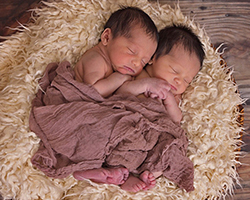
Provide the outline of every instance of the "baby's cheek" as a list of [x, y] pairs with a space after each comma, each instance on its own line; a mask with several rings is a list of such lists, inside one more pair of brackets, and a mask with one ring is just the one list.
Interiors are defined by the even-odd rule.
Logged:
[[178, 104], [179, 104], [182, 98], [182, 95], [181, 94], [178, 94], [174, 95], [174, 96], [177, 103]]
[[184, 93], [187, 88], [187, 86], [183, 86], [179, 88], [178, 94], [180, 95]]

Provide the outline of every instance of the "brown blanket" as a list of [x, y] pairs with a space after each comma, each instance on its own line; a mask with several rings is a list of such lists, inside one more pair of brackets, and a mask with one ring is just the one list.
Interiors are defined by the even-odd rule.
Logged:
[[71, 67], [69, 62], [66, 61], [59, 64], [52, 63], [47, 66], [45, 73], [39, 83], [41, 88], [32, 103], [32, 108], [30, 116], [30, 129], [36, 133], [41, 140], [39, 149], [32, 158], [32, 163], [48, 176], [58, 178], [63, 178], [75, 171], [98, 168], [104, 165], [111, 166], [125, 166], [131, 172], [139, 173], [147, 169], [151, 171], [163, 171], [163, 175], [188, 191], [193, 191], [193, 164], [186, 156], [186, 151], [188, 143], [185, 133], [181, 127], [173, 123], [167, 114], [164, 106], [156, 100], [148, 98], [137, 98], [130, 95], [115, 95], [107, 99], [102, 98], [99, 94], [92, 86], [78, 82], [74, 78], [74, 72]]

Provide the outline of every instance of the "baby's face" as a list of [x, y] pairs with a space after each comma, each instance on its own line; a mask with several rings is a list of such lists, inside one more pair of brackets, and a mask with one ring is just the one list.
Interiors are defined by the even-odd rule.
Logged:
[[152, 68], [152, 75], [155, 77], [163, 79], [167, 81], [171, 86], [171, 92], [174, 94], [181, 94], [185, 91], [187, 87], [191, 82], [195, 76], [199, 71], [200, 67], [200, 62], [198, 58], [194, 53], [190, 54], [188, 51], [184, 50], [183, 46], [179, 45], [173, 47], [169, 54], [162, 56], [160, 56], [157, 60], [153, 59]]
[[117, 71], [123, 74], [134, 76], [138, 75], [142, 70], [145, 65], [149, 62], [157, 47], [157, 42], [145, 33], [145, 30], [139, 27], [134, 27], [130, 32], [131, 37], [128, 38], [123, 36], [119, 36], [115, 38], [111, 38], [107, 47], [107, 51], [114, 71]]

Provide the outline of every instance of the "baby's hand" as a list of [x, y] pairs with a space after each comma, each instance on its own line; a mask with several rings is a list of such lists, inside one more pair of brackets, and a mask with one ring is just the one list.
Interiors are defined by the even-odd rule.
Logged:
[[171, 87], [166, 81], [156, 78], [151, 78], [147, 80], [147, 85], [146, 90], [144, 94], [147, 97], [162, 99], [166, 99], [168, 94], [169, 94]]

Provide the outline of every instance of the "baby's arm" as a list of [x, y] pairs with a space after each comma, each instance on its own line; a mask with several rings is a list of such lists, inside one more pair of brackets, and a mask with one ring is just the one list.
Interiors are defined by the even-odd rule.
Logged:
[[149, 96], [154, 98], [165, 99], [166, 97], [166, 92], [170, 90], [170, 86], [169, 85], [166, 81], [156, 78], [150, 78], [149, 76], [145, 75], [147, 73], [143, 72], [138, 76], [137, 76], [135, 80], [130, 81], [126, 81], [116, 92], [117, 93], [129, 93], [134, 95], [137, 96], [141, 94], [143, 94], [148, 97], [150, 97]]
[[178, 105], [181, 97], [181, 95], [178, 95], [174, 96], [170, 90], [171, 88], [167, 82], [163, 80], [156, 78], [150, 78], [145, 71], [141, 71], [143, 72], [135, 78], [137, 79], [132, 81], [127, 81], [115, 92], [118, 93], [128, 93], [132, 94], [136, 96], [143, 94], [148, 97], [156, 98], [163, 101], [164, 105], [170, 116], [172, 120], [176, 123], [180, 123], [180, 122], [182, 118], [182, 113]]
[[170, 90], [170, 86], [169, 85], [166, 81], [156, 78], [141, 78], [143, 79], [138, 79], [131, 81], [127, 81], [118, 89], [116, 93], [130, 93], [137, 96], [141, 94], [143, 94], [148, 97], [156, 98], [163, 101], [165, 107], [172, 120], [176, 123], [180, 123], [180, 122], [182, 118], [182, 113], [178, 105], [179, 101], [180, 95], [177, 95], [177, 97], [174, 96]]
[[107, 97], [109, 96], [126, 81], [131, 79], [132, 78], [128, 75], [124, 75], [120, 73], [116, 72], [113, 72], [113, 70], [110, 65], [109, 67], [103, 57], [94, 51], [90, 51], [83, 55], [82, 57], [76, 65], [75, 68], [76, 79], [77, 81], [86, 83], [92, 85], [103, 97]]
[[182, 118], [182, 114], [181, 110], [178, 105], [178, 103], [175, 96], [169, 91], [167, 96], [168, 97], [164, 99], [163, 102], [167, 111], [168, 111], [168, 113], [173, 121], [178, 124], [180, 123]]
[[105, 78], [99, 80], [95, 83], [93, 85], [98, 92], [104, 97], [107, 97], [114, 93], [125, 81], [130, 80], [131, 80], [131, 76], [122, 74], [118, 72], [114, 72], [106, 78]]

